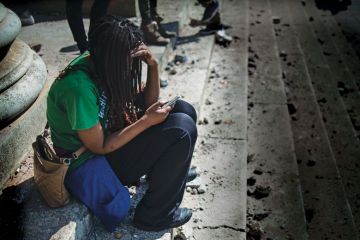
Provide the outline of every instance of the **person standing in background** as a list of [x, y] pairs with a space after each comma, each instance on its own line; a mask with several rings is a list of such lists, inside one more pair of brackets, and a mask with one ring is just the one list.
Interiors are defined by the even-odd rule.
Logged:
[[[66, 0], [66, 14], [67, 18], [72, 34], [80, 52], [80, 53], [84, 53], [88, 49], [89, 45], [83, 22], [82, 6], [83, 0]], [[92, 22], [94, 22], [107, 14], [107, 10], [110, 2], [110, 0], [94, 0], [91, 10], [90, 17], [90, 26]]]

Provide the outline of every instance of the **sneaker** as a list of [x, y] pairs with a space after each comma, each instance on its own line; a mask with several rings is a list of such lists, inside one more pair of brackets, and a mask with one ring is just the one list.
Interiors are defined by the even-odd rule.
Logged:
[[162, 226], [157, 226], [145, 225], [135, 218], [133, 222], [135, 227], [141, 230], [148, 231], [162, 231], [167, 229], [179, 227], [183, 225], [188, 222], [191, 218], [192, 216], [192, 212], [190, 209], [186, 208], [179, 208], [175, 211], [173, 219], [170, 223]]
[[159, 45], [161, 46], [166, 45], [171, 41], [161, 36], [158, 30], [159, 28], [157, 23], [155, 22], [157, 21], [152, 21], [150, 24], [146, 25], [142, 25], [141, 28], [144, 34], [144, 37], [147, 43], [151, 45]]
[[196, 167], [191, 167], [188, 172], [187, 175], [187, 177], [186, 182], [190, 182], [194, 180], [198, 175], [197, 170], [196, 172]]
[[158, 25], [159, 27], [158, 31], [161, 36], [165, 38], [171, 38], [176, 37], [177, 34], [174, 32], [165, 30], [160, 24]]

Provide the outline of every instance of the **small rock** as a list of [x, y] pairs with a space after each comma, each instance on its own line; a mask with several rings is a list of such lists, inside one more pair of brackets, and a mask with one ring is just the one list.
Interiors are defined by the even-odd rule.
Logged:
[[121, 239], [123, 234], [119, 231], [115, 231], [114, 233], [114, 237], [117, 239]]
[[263, 198], [268, 197], [271, 191], [271, 188], [269, 187], [260, 186], [256, 186], [255, 190], [254, 191], [250, 191], [249, 189], [248, 194], [248, 196], [251, 196], [258, 200]]
[[164, 88], [168, 86], [168, 80], [164, 79], [160, 79], [160, 87]]
[[203, 122], [205, 125], [209, 123], [208, 119], [205, 117], [203, 118]]
[[195, 188], [193, 188], [191, 192], [192, 195], [194, 195], [198, 194], [198, 190]]
[[280, 53], [280, 57], [286, 57], [287, 55], [286, 51], [282, 50]]
[[307, 166], [311, 167], [316, 165], [316, 161], [309, 159], [307, 163]]
[[211, 105], [213, 102], [208, 99], [206, 99], [205, 102], [206, 105]]
[[252, 186], [255, 185], [256, 181], [257, 180], [253, 177], [251, 177], [247, 179], [247, 184], [248, 186]]
[[287, 105], [288, 107], [288, 111], [290, 115], [292, 115], [296, 113], [297, 111], [295, 107], [292, 103], [288, 103]]
[[275, 15], [272, 19], [274, 24], [279, 24], [281, 21], [280, 17], [276, 16]]
[[192, 188], [191, 187], [187, 187], [186, 190], [186, 192], [191, 192], [192, 190]]
[[269, 216], [269, 213], [265, 213], [267, 212], [263, 213], [258, 213], [254, 214], [253, 219], [257, 221], [260, 221]]
[[246, 228], [246, 239], [253, 240], [260, 240], [262, 239], [263, 231], [261, 228], [260, 224], [256, 222], [251, 221], [247, 223]]
[[204, 194], [206, 192], [205, 189], [204, 189], [201, 187], [197, 189], [198, 194]]
[[173, 67], [169, 72], [171, 75], [175, 75], [177, 72]]
[[260, 168], [255, 168], [255, 170], [253, 172], [254, 174], [259, 175], [263, 174], [263, 170]]
[[183, 63], [187, 62], [188, 59], [187, 56], [183, 55], [175, 55], [174, 60], [175, 64], [178, 63]]
[[222, 120], [220, 119], [216, 119], [214, 122], [215, 125], [217, 125], [221, 124]]

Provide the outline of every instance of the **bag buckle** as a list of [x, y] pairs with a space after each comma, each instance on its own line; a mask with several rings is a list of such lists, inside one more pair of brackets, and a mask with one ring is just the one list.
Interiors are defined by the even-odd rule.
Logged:
[[72, 164], [71, 163], [72, 158], [60, 158], [60, 162], [63, 164], [68, 165]]

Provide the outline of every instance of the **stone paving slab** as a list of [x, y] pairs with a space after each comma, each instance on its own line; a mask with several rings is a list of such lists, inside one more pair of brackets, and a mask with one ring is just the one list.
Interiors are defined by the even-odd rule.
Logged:
[[[298, 177], [298, 172], [294, 150], [290, 121], [286, 105], [268, 104], [255, 104], [249, 110], [248, 140], [247, 177], [249, 181], [247, 203], [248, 221], [253, 221], [255, 216], [259, 214], [268, 214], [268, 216], [258, 222], [264, 232], [263, 238], [282, 239], [307, 239], [305, 220], [300, 183]], [[260, 193], [264, 192], [264, 194], [256, 194], [257, 188]]]

